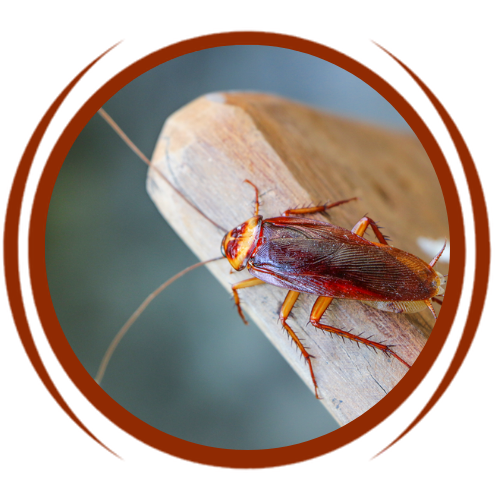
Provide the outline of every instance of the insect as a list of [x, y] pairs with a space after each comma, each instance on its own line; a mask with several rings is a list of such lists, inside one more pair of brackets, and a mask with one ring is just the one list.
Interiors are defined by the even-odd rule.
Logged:
[[[235, 303], [242, 320], [247, 323], [240, 305], [238, 290], [267, 283], [289, 290], [278, 315], [281, 323], [306, 360], [314, 386], [316, 397], [320, 398], [310, 355], [296, 334], [288, 324], [287, 319], [301, 292], [318, 296], [310, 315], [310, 321], [313, 326], [378, 350], [397, 359], [409, 368], [409, 364], [396, 354], [389, 346], [322, 323], [321, 318], [334, 299], [346, 299], [362, 301], [378, 309], [400, 313], [418, 312], [428, 307], [436, 318], [431, 300], [444, 292], [441, 285], [445, 283], [445, 277], [433, 269], [444, 249], [428, 264], [411, 254], [390, 246], [377, 225], [371, 218], [364, 216], [350, 231], [326, 222], [303, 218], [299, 216], [325, 211], [355, 199], [350, 199], [313, 207], [286, 210], [281, 217], [266, 219], [259, 215], [258, 188], [247, 180], [255, 188], [256, 198], [254, 216], [227, 233], [222, 240], [221, 251], [235, 270], [240, 271], [246, 268], [253, 277], [232, 285]], [[380, 243], [367, 240], [362, 237], [370, 225]]]
[[[235, 271], [247, 269], [253, 277], [232, 285], [234, 300], [242, 320], [247, 323], [241, 307], [239, 293], [242, 289], [266, 283], [287, 289], [288, 293], [280, 309], [279, 319], [283, 327], [303, 356], [308, 366], [316, 397], [321, 398], [313, 367], [312, 356], [287, 321], [301, 292], [317, 296], [310, 315], [310, 323], [319, 329], [351, 340], [393, 357], [410, 369], [409, 364], [394, 351], [391, 346], [323, 323], [321, 318], [333, 300], [340, 299], [361, 301], [380, 310], [401, 313], [412, 313], [428, 308], [436, 318], [431, 302], [444, 293], [443, 287], [447, 278], [433, 269], [446, 247], [428, 264], [414, 255], [390, 246], [374, 220], [365, 216], [350, 230], [303, 216], [325, 211], [356, 199], [352, 198], [328, 204], [305, 208], [288, 209], [279, 217], [264, 219], [259, 213], [259, 191], [255, 184], [246, 180], [255, 190], [255, 207], [254, 216], [226, 233], [221, 244], [222, 258], [226, 258]], [[154, 297], [175, 280], [190, 270], [215, 260], [211, 259], [192, 266], [172, 278], [151, 294], [119, 332], [105, 355], [96, 380], [101, 380], [112, 353], [127, 330]], [[373, 242], [363, 237], [369, 226], [374, 232], [379, 242]], [[208, 220], [220, 228], [182, 195], [175, 187], [170, 186]], [[128, 144], [128, 139], [112, 120], [112, 125]], [[109, 116], [101, 113], [109, 122]]]

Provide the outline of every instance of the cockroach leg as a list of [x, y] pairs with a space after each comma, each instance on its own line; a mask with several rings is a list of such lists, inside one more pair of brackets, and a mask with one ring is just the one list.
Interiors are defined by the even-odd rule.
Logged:
[[388, 245], [388, 244], [384, 236], [381, 232], [377, 224], [370, 218], [365, 216], [361, 219], [358, 222], [351, 231], [362, 238], [368, 226], [371, 226], [376, 236], [380, 242], [384, 245]]
[[439, 253], [434, 257], [430, 263], [429, 262], [430, 267], [434, 267], [434, 266], [442, 255], [446, 247], [447, 242], [445, 238], [445, 242], [443, 247]]
[[334, 298], [328, 297], [318, 297], [312, 309], [310, 317], [310, 321], [312, 325], [322, 330], [330, 332], [364, 345], [377, 349], [388, 355], [392, 355], [394, 357], [407, 367], [411, 366], [391, 350], [389, 346], [369, 340], [369, 338], [364, 338], [331, 326], [320, 323], [322, 317], [328, 307]]
[[310, 372], [314, 386], [316, 398], [319, 399], [318, 388], [312, 365], [311, 358], [314, 358], [307, 351], [295, 333], [286, 322], [287, 319], [293, 307], [299, 296], [299, 292], [295, 291], [289, 291], [281, 308], [280, 315], [280, 320], [283, 326], [291, 338], [295, 343], [301, 352], [309, 366]]
[[439, 304], [440, 305], [442, 305], [443, 301], [442, 300], [435, 297], [431, 297], [433, 298], [431, 300]]
[[232, 285], [232, 289], [234, 296], [234, 300], [238, 310], [240, 316], [245, 324], [249, 324], [245, 317], [241, 308], [239, 296], [236, 290], [254, 286], [266, 283], [258, 278], [253, 278], [247, 279]]
[[301, 215], [313, 213], [323, 212], [327, 210], [346, 203], [352, 201], [359, 199], [355, 197], [349, 199], [338, 201], [333, 203], [310, 207], [290, 209], [286, 210], [282, 215], [286, 217], [292, 214], [297, 215]]
[[437, 317], [434, 308], [433, 308], [431, 300], [426, 300], [424, 301], [428, 308], [429, 308], [435, 319], [437, 319]]

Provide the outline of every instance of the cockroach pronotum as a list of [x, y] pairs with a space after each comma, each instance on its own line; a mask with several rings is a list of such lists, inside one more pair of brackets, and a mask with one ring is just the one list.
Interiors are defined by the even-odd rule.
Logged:
[[[393, 350], [392, 346], [322, 323], [321, 319], [333, 299], [357, 300], [384, 311], [399, 313], [415, 313], [428, 307], [436, 319], [432, 301], [441, 302], [437, 297], [444, 294], [443, 286], [447, 278], [434, 269], [447, 244], [428, 264], [414, 255], [390, 246], [374, 220], [364, 215], [351, 230], [325, 222], [302, 217], [309, 214], [322, 212], [357, 199], [353, 198], [313, 207], [288, 209], [278, 217], [264, 219], [259, 213], [259, 190], [253, 182], [246, 180], [255, 190], [255, 208], [253, 216], [224, 235], [221, 245], [222, 256], [190, 266], [166, 282], [146, 299], [118, 333], [109, 347], [101, 363], [96, 379], [100, 383], [112, 353], [123, 336], [140, 314], [157, 295], [174, 281], [191, 270], [216, 260], [226, 258], [235, 271], [247, 269], [253, 277], [231, 285], [235, 304], [243, 321], [247, 323], [240, 304], [239, 290], [267, 283], [289, 290], [279, 312], [279, 319], [284, 329], [300, 351], [308, 365], [316, 396], [320, 398], [311, 355], [287, 322], [289, 316], [300, 294], [307, 293], [317, 297], [310, 314], [310, 323], [319, 329], [370, 347], [396, 359], [410, 369], [410, 365]], [[104, 111], [99, 112], [144, 162], [150, 163], [118, 126]], [[203, 213], [165, 179], [182, 198], [218, 228], [223, 229]], [[379, 242], [373, 242], [362, 237], [370, 226]]]

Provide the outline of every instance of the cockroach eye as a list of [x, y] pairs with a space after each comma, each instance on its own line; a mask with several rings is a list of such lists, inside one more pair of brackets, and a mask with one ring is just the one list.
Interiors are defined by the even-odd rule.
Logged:
[[228, 234], [229, 233], [227, 233], [222, 240], [221, 247], [221, 252], [223, 256], [223, 257], [227, 258], [226, 251], [225, 253], [224, 243]]

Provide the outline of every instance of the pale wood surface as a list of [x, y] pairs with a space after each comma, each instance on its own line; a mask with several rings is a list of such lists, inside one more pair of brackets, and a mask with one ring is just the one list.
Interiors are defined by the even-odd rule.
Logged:
[[[228, 231], [253, 215], [254, 190], [244, 180], [249, 179], [259, 187], [261, 195], [261, 214], [266, 218], [279, 215], [288, 208], [316, 204], [358, 196], [360, 200], [331, 210], [328, 214], [312, 216], [350, 229], [366, 213], [379, 222], [393, 245], [429, 261], [433, 257], [423, 253], [417, 242], [418, 237], [439, 238], [448, 237], [446, 210], [437, 177], [423, 148], [414, 137], [341, 118], [274, 96], [246, 93], [220, 93], [203, 96], [181, 109], [167, 120], [157, 144], [148, 174], [147, 190], [161, 213], [201, 260], [218, 256], [223, 234], [184, 202], [163, 180], [164, 175], [198, 207]], [[348, 423], [378, 402], [406, 373], [407, 369], [393, 358], [316, 330], [307, 323], [315, 297], [301, 294], [289, 323], [316, 358], [313, 362], [322, 402], [341, 425]], [[411, 315], [386, 313], [354, 301], [334, 301], [324, 316], [323, 322], [392, 344], [399, 355], [412, 364], [422, 349], [434, 325], [430, 311]], [[277, 321], [280, 306], [286, 294], [286, 290], [267, 285], [241, 290], [244, 309], [312, 390], [312, 384], [306, 364]], [[230, 265], [223, 260], [209, 267], [228, 291], [230, 284], [250, 277], [247, 271], [229, 274]]]

